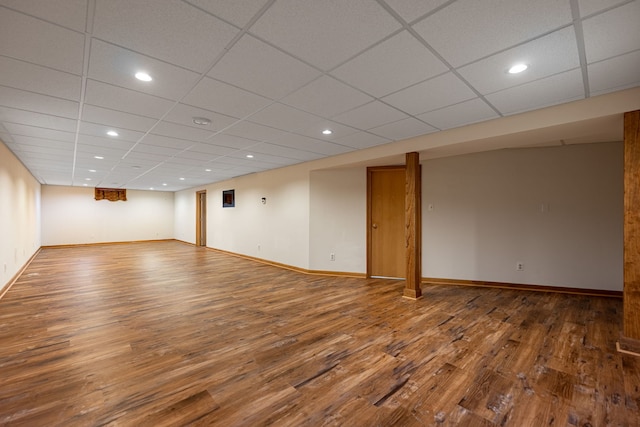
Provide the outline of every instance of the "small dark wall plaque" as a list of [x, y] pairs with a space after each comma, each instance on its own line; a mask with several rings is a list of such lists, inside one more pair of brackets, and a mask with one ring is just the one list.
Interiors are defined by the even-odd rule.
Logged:
[[229, 207], [234, 207], [235, 205], [235, 190], [231, 189], [233, 190], [223, 190], [222, 195], [222, 204], [224, 208]]

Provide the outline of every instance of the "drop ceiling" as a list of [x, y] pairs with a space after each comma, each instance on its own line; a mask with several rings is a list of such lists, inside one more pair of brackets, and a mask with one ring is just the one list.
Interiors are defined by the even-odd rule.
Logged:
[[[0, 138], [42, 184], [176, 191], [247, 174], [361, 150], [409, 138], [603, 94], [640, 85], [640, 0], [174, 0], [0, 0]], [[530, 67], [519, 75], [506, 72], [513, 63], [525, 63]], [[154, 79], [144, 83], [133, 76], [142, 69]], [[195, 117], [209, 118], [209, 125], [194, 124]], [[109, 129], [119, 136], [107, 136]]]

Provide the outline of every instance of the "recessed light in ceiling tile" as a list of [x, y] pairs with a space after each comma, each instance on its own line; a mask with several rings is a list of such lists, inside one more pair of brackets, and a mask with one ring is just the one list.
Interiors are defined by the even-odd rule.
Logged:
[[89, 185], [85, 183], [85, 184], [82, 185], [85, 186], [85, 187]]
[[117, 132], [113, 130], [110, 130], [105, 133], [110, 136], [115, 137], [119, 136], [118, 132]]
[[105, 158], [102, 156], [94, 156], [95, 159], [98, 159], [101, 160]]
[[89, 172], [94, 173], [97, 171], [94, 169], [90, 169]]
[[166, 183], [161, 184], [164, 186], [165, 186], [169, 185]]
[[520, 63], [512, 66], [508, 69], [508, 73], [512, 74], [516, 74], [520, 73], [524, 71], [528, 68], [528, 65], [526, 64]]
[[193, 117], [193, 123], [197, 125], [204, 126], [211, 124], [211, 120], [207, 118], [203, 117]]
[[86, 181], [90, 181], [92, 179], [90, 178], [85, 178]]
[[153, 80], [152, 78], [148, 73], [143, 71], [140, 71], [135, 73], [135, 77], [139, 80], [146, 82], [152, 81]]
[[253, 156], [255, 155], [250, 154], [247, 154], [246, 157], [250, 159], [255, 157]]
[[212, 170], [213, 169], [208, 169], [208, 168], [204, 170], [207, 172], [211, 172]]
[[180, 177], [179, 180], [183, 181], [186, 179], [184, 177]]
[[153, 191], [154, 189], [154, 187], [151, 187], [148, 189]]
[[330, 135], [334, 132], [333, 131], [329, 129], [326, 129], [322, 131], [322, 134], [326, 135]]

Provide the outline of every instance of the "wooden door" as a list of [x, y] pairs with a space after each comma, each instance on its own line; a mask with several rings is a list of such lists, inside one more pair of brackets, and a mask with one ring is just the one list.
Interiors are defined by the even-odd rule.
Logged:
[[404, 207], [405, 199], [405, 169], [402, 165], [392, 167], [384, 167], [368, 168], [368, 233], [368, 257], [367, 268], [369, 277], [405, 278], [406, 274], [405, 263], [406, 252], [404, 235], [405, 213]]
[[196, 246], [206, 246], [206, 190], [196, 192]]

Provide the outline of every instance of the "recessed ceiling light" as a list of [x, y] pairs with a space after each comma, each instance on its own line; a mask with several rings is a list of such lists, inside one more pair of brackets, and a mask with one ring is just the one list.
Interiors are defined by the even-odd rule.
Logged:
[[146, 82], [152, 81], [152, 77], [147, 73], [143, 71], [138, 71], [140, 72], [136, 72], [135, 77], [139, 80]]
[[107, 130], [107, 135], [114, 137], [115, 137], [119, 136], [118, 132], [117, 132], [113, 130], [109, 130], [108, 132]]
[[165, 186], [169, 185], [166, 183], [161, 184], [164, 186]]
[[213, 170], [211, 169], [205, 169], [206, 172], [210, 172]]
[[509, 68], [508, 72], [511, 74], [515, 74], [520, 73], [524, 71], [528, 68], [528, 65], [520, 63], [521, 64], [516, 64]]
[[333, 131], [329, 129], [326, 129], [322, 131], [322, 134], [326, 135], [330, 135], [334, 132]]
[[85, 186], [85, 187], [89, 185], [85, 183], [85, 184], [82, 185]]
[[95, 159], [98, 159], [101, 160], [105, 158], [102, 156], [94, 156]]
[[90, 178], [85, 178], [86, 181], [90, 181], [92, 179]]
[[194, 117], [193, 119], [193, 123], [197, 125], [205, 126], [210, 124], [211, 122], [211, 120], [207, 118], [203, 117]]
[[154, 190], [154, 187], [151, 187], [148, 189], [153, 190]]
[[90, 169], [89, 172], [95, 173], [97, 171], [94, 169]]
[[254, 155], [250, 154], [247, 154], [246, 157], [249, 158], [254, 158]]
[[180, 177], [179, 180], [185, 180], [185, 178], [184, 177]]

